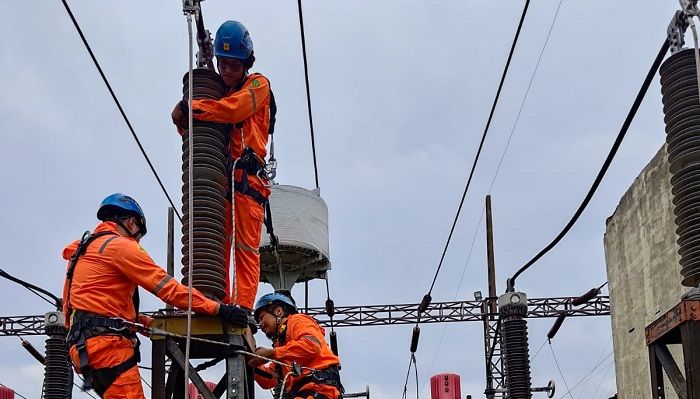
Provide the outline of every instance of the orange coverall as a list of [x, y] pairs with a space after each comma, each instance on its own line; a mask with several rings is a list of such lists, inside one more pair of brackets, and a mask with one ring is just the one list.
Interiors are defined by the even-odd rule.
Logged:
[[[331, 366], [339, 366], [340, 360], [332, 351], [325, 340], [325, 330], [311, 317], [304, 314], [294, 314], [287, 317], [281, 324], [279, 328], [279, 333], [283, 338], [276, 340], [273, 344], [275, 354], [273, 358], [288, 364], [294, 362], [300, 366], [321, 370]], [[336, 399], [340, 396], [340, 392], [335, 386], [310, 382], [301, 386], [297, 386], [301, 379], [310, 374], [310, 370], [303, 370], [302, 375], [298, 376], [289, 375], [285, 387], [285, 392], [289, 393], [293, 389], [298, 388], [298, 391], [314, 391], [328, 399]], [[262, 388], [267, 389], [274, 388], [290, 371], [289, 367], [269, 363], [258, 368], [254, 375], [255, 379]]]
[[[254, 73], [247, 77], [239, 90], [231, 89], [226, 97], [219, 100], [199, 99], [192, 102], [193, 117], [198, 120], [233, 124], [231, 132], [229, 150], [232, 161], [238, 159], [245, 147], [251, 147], [260, 159], [264, 159], [267, 154], [268, 131], [270, 124], [270, 87], [268, 79], [260, 74]], [[235, 233], [234, 238], [230, 204], [226, 206], [226, 231], [228, 242], [234, 239], [235, 283], [231, 288], [230, 279], [230, 253], [226, 252], [226, 283], [229, 291], [224, 303], [234, 303], [249, 309], [253, 308], [260, 278], [259, 244], [264, 215], [264, 207], [249, 196], [234, 191]], [[248, 175], [248, 186], [268, 199], [270, 192], [267, 181], [263, 181], [256, 176]], [[240, 183], [243, 171], [239, 169], [234, 171], [234, 180]]]
[[[135, 290], [140, 286], [160, 298], [165, 302], [186, 310], [188, 303], [188, 288], [179, 283], [156, 264], [134, 239], [119, 235], [115, 222], [101, 222], [92, 233], [111, 231], [118, 235], [105, 235], [94, 240], [87, 248], [86, 252], [79, 258], [75, 267], [69, 297], [67, 279], [64, 284], [63, 296], [64, 300], [63, 310], [68, 329], [72, 321], [72, 315], [68, 315], [69, 307], [98, 315], [138, 321], [147, 325], [151, 320], [141, 315], [137, 316], [132, 299]], [[87, 349], [90, 365], [93, 370], [117, 365], [131, 358], [134, 353], [133, 342], [124, 336], [110, 335], [100, 335], [87, 339]], [[144, 398], [138, 366], [134, 366], [118, 377], [105, 393], [103, 399], [125, 399]], [[192, 294], [192, 309], [200, 314], [214, 315], [218, 313], [219, 304], [207, 298], [194, 288]], [[77, 249], [79, 241], [74, 241], [63, 250], [63, 258], [69, 261]], [[80, 364], [75, 345], [70, 348], [70, 355], [74, 365]]]

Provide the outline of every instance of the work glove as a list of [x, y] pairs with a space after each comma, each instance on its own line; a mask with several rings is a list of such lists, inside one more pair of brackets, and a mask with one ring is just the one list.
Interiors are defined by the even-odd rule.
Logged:
[[240, 308], [235, 306], [221, 303], [219, 309], [218, 316], [225, 321], [237, 327], [246, 327], [248, 324], [248, 312]]

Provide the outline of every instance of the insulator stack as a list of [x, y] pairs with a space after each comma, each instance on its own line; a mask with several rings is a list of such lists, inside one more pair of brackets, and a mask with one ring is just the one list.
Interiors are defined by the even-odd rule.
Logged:
[[[225, 125], [193, 120], [193, 187], [189, 188], [189, 161], [190, 153], [188, 131], [182, 135], [182, 182], [182, 204], [183, 219], [182, 234], [182, 264], [183, 284], [188, 284], [189, 262], [189, 225], [190, 211], [193, 211], [193, 255], [192, 286], [207, 296], [221, 300], [226, 295], [225, 272], [226, 268], [225, 261], [228, 248], [225, 231], [225, 223], [227, 203], [227, 174], [226, 165], [227, 157], [228, 135]], [[226, 86], [218, 74], [208, 69], [194, 69], [193, 74], [193, 99], [219, 99], [226, 94]], [[188, 73], [183, 78], [183, 98], [188, 100]], [[191, 188], [193, 197], [193, 207], [189, 202], [189, 192]]]
[[46, 341], [45, 359], [44, 392], [43, 399], [62, 399], [71, 398], [73, 373], [68, 358], [68, 348], [66, 342], [67, 329], [63, 325], [63, 318], [56, 313], [49, 313], [46, 317], [46, 323], [45, 332], [48, 337]]
[[[499, 316], [501, 320], [501, 344], [506, 383], [509, 399], [532, 399], [531, 389], [531, 379], [528, 340], [527, 323], [524, 318], [527, 313], [527, 301], [523, 293], [509, 293], [499, 298]], [[505, 304], [501, 302], [503, 297], [507, 297]], [[513, 296], [516, 296], [518, 301], [514, 302]]]
[[675, 219], [677, 230], [682, 280], [682, 284], [689, 287], [696, 287], [700, 282], [700, 109], [700, 99], [698, 95], [698, 85], [694, 54], [694, 50], [687, 49], [676, 52], [660, 66], [661, 85], [668, 157], [670, 165], [671, 180]]

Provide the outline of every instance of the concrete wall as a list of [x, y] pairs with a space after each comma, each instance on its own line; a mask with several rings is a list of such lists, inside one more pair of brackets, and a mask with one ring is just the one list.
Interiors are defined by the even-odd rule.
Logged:
[[[651, 398], [651, 392], [647, 349], [644, 334], [645, 326], [679, 302], [682, 291], [679, 261], [677, 249], [670, 181], [665, 145], [644, 169], [622, 198], [613, 215], [608, 219], [604, 241], [611, 306], [614, 351], [617, 386], [620, 399]], [[667, 380], [665, 385], [667, 398], [677, 398]], [[671, 348], [677, 362], [683, 362], [678, 348]]]

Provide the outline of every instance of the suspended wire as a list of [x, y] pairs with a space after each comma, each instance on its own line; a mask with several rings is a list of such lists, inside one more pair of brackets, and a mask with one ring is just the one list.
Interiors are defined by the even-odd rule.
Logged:
[[319, 183], [317, 162], [316, 153], [314, 129], [312, 114], [308, 67], [306, 46], [302, 7], [301, 0], [297, 0], [298, 8], [298, 12], [300, 29], [302, 49], [304, 68], [305, 81], [307, 105], [309, 122], [311, 142], [316, 189], [319, 189]]
[[549, 340], [547, 339], [545, 339], [541, 346], [539, 348], [536, 352], [535, 354], [530, 360], [531, 364], [535, 360], [544, 347]]
[[601, 375], [601, 377], [598, 384], [591, 397], [597, 397], [594, 395], [596, 395], [605, 380], [605, 379], [614, 368], [613, 369], [614, 364], [614, 361], [607, 366]]
[[409, 378], [413, 360], [415, 354], [411, 354], [411, 358], [409, 359], [407, 372], [403, 389], [403, 394], [402, 399], [407, 399], [407, 386]]
[[417, 367], [416, 359], [414, 354], [413, 353], [411, 357], [413, 362], [415, 375], [416, 393], [416, 399], [419, 399], [419, 392], [418, 387], [419, 383]]
[[0, 382], [0, 387], [3, 387], [12, 390], [14, 394], [18, 396], [23, 399], [27, 399], [26, 397], [20, 394], [12, 389], [1, 383]]
[[[594, 365], [599, 361], [600, 361], [604, 354], [605, 354], [608, 344], [611, 342], [612, 338], [612, 334], [610, 337], [601, 347], [600, 353], [596, 356], [594, 360], [592, 360], [589, 366], [586, 367], [590, 367]], [[582, 386], [577, 398], [581, 396], [585, 390], [588, 384], [591, 380], [593, 376], [592, 374], [591, 377], [587, 379], [584, 385]]]
[[91, 58], [117, 107], [129, 129], [141, 152], [157, 181], [160, 187], [181, 223], [182, 223], [182, 218], [174, 204], [162, 181], [154, 167], [134, 129], [123, 108], [111, 86], [85, 37], [66, 0], [61, 0], [78, 33]]
[[567, 392], [571, 398], [572, 399], [574, 399], [572, 395], [571, 394], [571, 390], [568, 385], [564, 376], [561, 368], [557, 358], [554, 352], [553, 347], [551, 343], [551, 341], [549, 341], [549, 347], [555, 362], [557, 368], [564, 384], [568, 391]]
[[611, 352], [595, 366], [575, 384], [571, 388], [568, 392], [561, 396], [560, 399], [564, 398], [571, 391], [575, 389], [588, 377], [606, 361], [609, 357], [613, 355], [613, 352]]
[[597, 176], [584, 199], [568, 223], [556, 237], [543, 249], [534, 257], [518, 270], [508, 281], [508, 291], [512, 290], [515, 286], [515, 279], [559, 243], [560, 240], [566, 235], [576, 222], [587, 206], [592, 198], [601, 182], [618, 150], [639, 107], [669, 47], [669, 41], [665, 39], [641, 87], [629, 112], [611, 149]]
[[[1, 269], [0, 270], [0, 276], [18, 284], [22, 286], [39, 297], [40, 298], [50, 304], [54, 307], [60, 310], [62, 306], [62, 300], [55, 295], [48, 291], [42, 288], [18, 278], [13, 276]], [[54, 300], [53, 302], [46, 298], [47, 296]]]
[[490, 111], [489, 116], [476, 153], [465, 187], [445, 245], [432, 282], [428, 294], [431, 294], [437, 279], [458, 220], [480, 156], [492, 120], [507, 74], [518, 39], [530, 2], [530, 0], [526, 0], [518, 26], [516, 32], [500, 82]]
[[[524, 96], [519, 109], [514, 123], [503, 151], [501, 155], [495, 172], [490, 184], [487, 195], [491, 193], [515, 131], [534, 80], [538, 70], [545, 50], [547, 46], [556, 21], [562, 4], [563, 0], [560, 0], [557, 7], [554, 15], [547, 35], [540, 52], [534, 69], [531, 76]], [[477, 224], [467, 257], [458, 285], [454, 301], [457, 298], [463, 279], [471, 258], [477, 236], [482, 223], [485, 210], [485, 204], [481, 211], [480, 218]], [[432, 369], [446, 332], [449, 325], [445, 324], [436, 350], [433, 355], [433, 358], [427, 374], [429, 376]], [[430, 381], [427, 377], [420, 391], [422, 392]]]
[[143, 383], [146, 384], [147, 387], [151, 390], [152, 390], [152, 388], [151, 384], [148, 383], [142, 375], [141, 377], [140, 377]]
[[532, 73], [526, 90], [522, 100], [513, 125], [496, 169], [496, 171], [490, 185], [488, 193], [490, 194], [502, 165], [504, 159], [519, 122], [522, 112], [541, 62], [545, 50], [547, 46], [560, 10], [563, 0], [560, 0], [549, 28], [547, 35], [540, 52], [534, 69]]
[[[458, 283], [457, 289], [454, 296], [453, 301], [456, 301], [468, 266], [472, 255], [475, 244], [475, 242], [479, 232], [482, 220], [483, 220], [484, 211], [482, 208], [481, 216], [478, 223], [471, 242], [470, 248], [467, 255], [467, 259]], [[421, 388], [422, 393], [425, 389], [425, 388], [430, 380], [430, 376], [435, 362], [438, 354], [441, 348], [441, 345], [444, 339], [445, 334], [449, 324], [445, 323], [439, 340], [438, 342], [437, 349], [433, 352], [433, 356], [427, 373], [427, 377]]]

